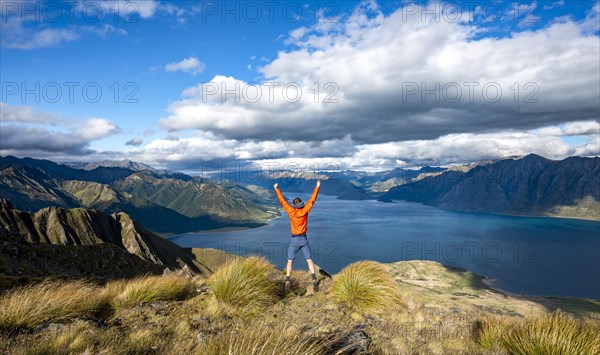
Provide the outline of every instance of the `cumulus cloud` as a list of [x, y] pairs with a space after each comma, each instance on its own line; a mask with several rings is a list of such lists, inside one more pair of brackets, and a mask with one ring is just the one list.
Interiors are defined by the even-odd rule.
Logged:
[[55, 131], [42, 128], [13, 125], [3, 125], [0, 130], [0, 141], [1, 139], [0, 151], [4, 152], [9, 151], [22, 151], [33, 152], [38, 151], [58, 153], [59, 152], [69, 155], [85, 155], [91, 152], [88, 147], [89, 141], [68, 132]]
[[157, 160], [174, 162], [228, 160], [253, 160], [287, 158], [298, 158], [327, 155], [333, 157], [351, 156], [355, 150], [355, 144], [349, 137], [339, 140], [334, 140], [319, 142], [273, 140], [263, 141], [250, 140], [242, 141], [230, 139], [223, 139], [208, 133], [196, 137], [173, 139], [158, 139], [149, 143], [142, 149], [130, 151], [129, 154], [134, 154], [139, 156], [145, 161]]
[[448, 134], [493, 132], [508, 129], [527, 130], [598, 117], [600, 90], [597, 84], [597, 74], [600, 70], [597, 47], [598, 36], [584, 31], [583, 24], [566, 19], [536, 30], [522, 31], [500, 38], [482, 36], [476, 23], [427, 20], [423, 22], [419, 13], [407, 17], [402, 8], [386, 16], [370, 3], [363, 3], [347, 18], [337, 21], [321, 21], [311, 28], [303, 28], [290, 32], [288, 40], [292, 45], [290, 49], [279, 52], [277, 58], [260, 68], [264, 81], [258, 84], [251, 84], [230, 76], [217, 75], [209, 82], [185, 89], [182, 99], [169, 106], [170, 114], [159, 122], [169, 131], [192, 129], [210, 131], [231, 139], [272, 139], [314, 141], [343, 138], [348, 135], [358, 144], [374, 144], [394, 141], [435, 139]]
[[[119, 132], [115, 123], [99, 118], [76, 123], [26, 107], [2, 105], [1, 153], [36, 151], [38, 155], [54, 157], [63, 154], [62, 160], [77, 160], [84, 154], [109, 156], [113, 159], [128, 158], [171, 169], [190, 168], [204, 162], [223, 161], [254, 162], [260, 164], [298, 164], [304, 167], [334, 165], [341, 169], [390, 169], [395, 167], [463, 163], [536, 153], [550, 158], [561, 159], [571, 155], [600, 155], [600, 104], [598, 34], [600, 3], [596, 3], [580, 23], [565, 16], [542, 28], [492, 38], [478, 22], [423, 20], [420, 12], [408, 16], [403, 7], [385, 16], [374, 1], [361, 3], [351, 14], [333, 19], [323, 18], [311, 27], [302, 27], [289, 32], [285, 42], [288, 46], [273, 59], [261, 58], [265, 65], [257, 68], [261, 76], [258, 83], [250, 83], [229, 75], [215, 75], [211, 80], [183, 89], [180, 98], [168, 107], [168, 115], [158, 122], [166, 131], [166, 138], [152, 140], [135, 137], [125, 143], [130, 146], [126, 152], [94, 152], [89, 149], [89, 142]], [[166, 71], [199, 74], [206, 68], [195, 56], [163, 66]], [[176, 7], [168, 9], [161, 4], [145, 13], [149, 19], [159, 10], [178, 16], [186, 15]], [[525, 12], [534, 3], [513, 11]]]
[[[239, 140], [220, 137], [208, 132], [199, 132], [195, 137], [171, 139], [159, 139], [148, 143], [145, 147], [127, 152], [137, 159], [176, 169], [198, 167], [205, 163], [216, 162], [251, 162], [255, 164], [267, 166], [289, 166], [295, 164], [304, 168], [329, 166], [338, 169], [382, 170], [402, 166], [445, 165], [503, 158], [513, 156], [521, 156], [534, 153], [553, 159], [562, 159], [574, 155], [593, 156], [600, 155], [599, 121], [580, 121], [558, 126], [550, 126], [532, 130], [504, 130], [492, 133], [457, 133], [449, 134], [433, 139], [421, 139], [369, 144], [359, 144], [348, 136], [341, 139], [326, 140], [321, 142], [288, 140]], [[572, 145], [561, 138], [573, 136], [585, 136], [582, 144]]]
[[582, 29], [593, 35], [593, 34], [597, 34], [600, 30], [600, 1], [597, 1], [592, 9], [588, 13], [585, 20], [582, 23]]
[[552, 127], [548, 127], [542, 128], [537, 131], [539, 135], [548, 136], [580, 136], [578, 135], [592, 136], [596, 135], [596, 136], [600, 137], [600, 122], [591, 120], [592, 121], [571, 122], [560, 126]]
[[186, 72], [194, 76], [201, 73], [205, 70], [205, 64], [200, 61], [195, 57], [189, 57], [184, 59], [179, 62], [170, 63], [165, 66], [166, 72], [174, 72], [179, 71]]
[[7, 122], [36, 123], [41, 124], [43, 123], [53, 125], [68, 123], [68, 120], [59, 115], [46, 112], [41, 112], [30, 106], [19, 106], [9, 105], [3, 102], [0, 102], [0, 122], [6, 123]]
[[92, 118], [86, 120], [81, 124], [73, 130], [76, 135], [77, 136], [89, 141], [95, 140], [115, 134], [119, 132], [118, 126], [112, 122], [106, 119], [100, 118]]
[[94, 152], [88, 147], [91, 142], [119, 133], [120, 129], [115, 123], [103, 118], [91, 118], [84, 120], [72, 120], [46, 112], [40, 112], [29, 106], [14, 106], [3, 103], [1, 105], [2, 113], [0, 117], [0, 154], [45, 153], [62, 153], [66, 156], [73, 156], [86, 155]]
[[143, 143], [143, 139], [142, 139], [138, 137], [134, 137], [125, 143], [125, 145], [128, 145], [138, 147]]

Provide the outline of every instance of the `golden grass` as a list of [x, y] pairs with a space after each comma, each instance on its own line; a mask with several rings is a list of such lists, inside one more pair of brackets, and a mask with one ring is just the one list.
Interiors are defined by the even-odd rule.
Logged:
[[503, 338], [516, 322], [515, 320], [507, 317], [495, 317], [493, 318], [475, 322], [474, 327], [474, 338], [481, 347], [486, 350], [493, 353], [499, 353], [503, 352]]
[[503, 350], [511, 354], [600, 354], [600, 323], [598, 319], [587, 318], [579, 319], [560, 311], [527, 320], [518, 322], [501, 319], [489, 320], [481, 322], [476, 326], [475, 336], [482, 348], [493, 351]]
[[31, 329], [45, 323], [62, 322], [80, 316], [104, 316], [109, 314], [111, 309], [109, 300], [106, 296], [101, 294], [100, 289], [80, 281], [47, 281], [41, 283], [17, 288], [5, 293], [0, 299], [0, 330], [7, 332], [12, 332], [27, 329]]
[[361, 312], [370, 313], [374, 313], [398, 309], [403, 303], [395, 281], [382, 264], [371, 261], [362, 261], [351, 264], [346, 267], [335, 277], [331, 292], [335, 301]]
[[[20, 354], [153, 354], [176, 354], [191, 353], [189, 342], [182, 341], [180, 346], [180, 339], [175, 337], [173, 329], [168, 327], [164, 329], [155, 327], [139, 327], [122, 329], [116, 328], [105, 330], [100, 329], [88, 322], [78, 320], [69, 325], [58, 329], [48, 329], [39, 334], [34, 341], [15, 343], [11, 349], [11, 353]], [[188, 337], [193, 339], [193, 334], [184, 334]]]
[[250, 310], [254, 310], [263, 308], [273, 304], [276, 298], [275, 296], [277, 287], [274, 281], [269, 278], [268, 273], [273, 270], [273, 265], [263, 258], [253, 256], [246, 258], [233, 260], [220, 268], [206, 281], [219, 305], [224, 305], [231, 308], [237, 309], [244, 308]]
[[[468, 305], [451, 307], [446, 304], [399, 294], [395, 282], [385, 266], [374, 262], [361, 262], [350, 265], [331, 280], [324, 280], [321, 292], [308, 296], [295, 296], [293, 292], [279, 302], [274, 267], [264, 259], [253, 257], [233, 261], [223, 266], [210, 279], [148, 276], [131, 280], [114, 281], [101, 288], [78, 281], [60, 282], [46, 282], [13, 290], [0, 297], [0, 353], [31, 354], [77, 353], [120, 354], [179, 354], [190, 353], [213, 354], [304, 354], [343, 353], [343, 347], [365, 346], [357, 329], [365, 332], [370, 342], [366, 353], [383, 354], [477, 354], [600, 354], [600, 318], [577, 318], [561, 312], [534, 318], [501, 317]], [[306, 274], [296, 274], [301, 290], [308, 279]], [[115, 314], [108, 321], [101, 324], [95, 320], [109, 315], [108, 309]], [[211, 310], [215, 304], [219, 311], [231, 312], [232, 318]], [[199, 292], [192, 298], [193, 288], [207, 289], [213, 292]], [[144, 303], [159, 301], [179, 300], [185, 298], [184, 302], [162, 302], [150, 305]], [[49, 323], [64, 323], [49, 327], [42, 326]], [[475, 319], [485, 319], [476, 323], [473, 333]]]
[[128, 280], [118, 280], [107, 283], [105, 290], [106, 294], [113, 300], [113, 304], [118, 308], [128, 308], [142, 303], [159, 301], [183, 299], [192, 293], [195, 287], [194, 281], [188, 278], [174, 275], [160, 276], [147, 275], [136, 279]]
[[95, 337], [98, 336], [99, 331], [86, 322], [80, 321], [75, 321], [74, 323], [62, 329], [53, 332], [53, 337], [44, 339], [43, 341], [38, 341], [25, 347], [27, 349], [15, 349], [17, 353], [25, 352], [31, 354], [58, 354], [81, 353], [92, 353]]
[[326, 353], [333, 341], [322, 337], [315, 337], [310, 335], [305, 332], [300, 332], [297, 327], [291, 326], [282, 322], [274, 326], [264, 324], [242, 325], [238, 325], [213, 337], [208, 338], [206, 342], [200, 347], [199, 353], [206, 354], [240, 354], [251, 355], [274, 354], [321, 354]]

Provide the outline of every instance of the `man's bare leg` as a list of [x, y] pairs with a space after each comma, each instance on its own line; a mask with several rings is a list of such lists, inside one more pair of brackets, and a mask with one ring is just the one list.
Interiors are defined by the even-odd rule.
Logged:
[[291, 275], [293, 261], [289, 259], [286, 268], [286, 277], [284, 283], [284, 292], [286, 295], [289, 291], [291, 286], [290, 274]]
[[319, 288], [318, 286], [318, 282], [315, 273], [314, 264], [312, 260], [313, 259], [307, 259], [307, 263], [309, 270], [310, 271], [313, 284], [313, 288], [314, 292], [317, 292]]
[[309, 270], [311, 274], [315, 274], [314, 264], [312, 260], [313, 259], [306, 259]]

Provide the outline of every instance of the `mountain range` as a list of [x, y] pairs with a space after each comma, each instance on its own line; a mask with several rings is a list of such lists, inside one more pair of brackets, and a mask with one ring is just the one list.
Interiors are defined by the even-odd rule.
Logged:
[[206, 179], [196, 178], [183, 174], [145, 169], [141, 171], [131, 170], [126, 168], [98, 166], [90, 170], [78, 169], [49, 161], [26, 158], [22, 159], [9, 156], [0, 158], [0, 198], [9, 199], [16, 208], [30, 212], [34, 212], [44, 207], [55, 206], [66, 208], [80, 207], [102, 211], [108, 213], [125, 212], [154, 232], [167, 234], [190, 232], [229, 226], [257, 226], [273, 216], [269, 201], [245, 188], [228, 184], [222, 184]]
[[386, 192], [393, 187], [404, 184], [427, 174], [440, 173], [448, 169], [441, 167], [432, 167], [426, 166], [418, 169], [396, 168], [392, 170], [374, 172], [356, 171], [350, 170], [335, 172], [324, 172], [330, 178], [348, 181], [373, 195], [377, 195]]
[[379, 199], [384, 201], [399, 200], [418, 202], [450, 210], [507, 214], [553, 216], [595, 219], [600, 219], [600, 158], [571, 157], [561, 161], [551, 160], [532, 154], [519, 159], [506, 159], [491, 164], [478, 166], [466, 171], [448, 171], [392, 188]]
[[310, 195], [317, 179], [322, 181], [320, 194], [324, 195], [335, 196], [339, 199], [346, 200], [358, 200], [375, 199], [372, 195], [367, 192], [360, 186], [345, 178], [341, 179], [326, 172], [319, 173], [300, 171], [294, 171], [276, 170], [274, 171], [257, 171], [247, 172], [243, 171], [236, 174], [227, 175], [221, 172], [217, 172], [206, 174], [210, 179], [221, 181], [227, 181], [253, 189], [259, 188], [269, 191], [269, 199], [276, 199], [273, 190], [273, 184], [277, 181], [282, 191], [287, 192], [303, 193]]
[[164, 234], [181, 233], [230, 226], [257, 227], [280, 212], [271, 187], [277, 181], [285, 194], [310, 194], [317, 179], [322, 181], [321, 194], [335, 196], [339, 199], [360, 200], [377, 198], [382, 201], [403, 200], [418, 202], [450, 210], [523, 215], [551, 216], [599, 219], [600, 158], [573, 157], [560, 161], [554, 161], [533, 154], [525, 157], [448, 167], [423, 167], [419, 169], [400, 168], [381, 172], [347, 171], [301, 172], [277, 171], [240, 174], [233, 180], [225, 180], [217, 173], [203, 177], [193, 177], [182, 173], [155, 169], [147, 165], [130, 161], [104, 161], [95, 163], [63, 165], [46, 160], [21, 159], [10, 156], [0, 158], [0, 198], [9, 199], [16, 208], [30, 212], [51, 206], [94, 209], [110, 214], [124, 212], [153, 232]]

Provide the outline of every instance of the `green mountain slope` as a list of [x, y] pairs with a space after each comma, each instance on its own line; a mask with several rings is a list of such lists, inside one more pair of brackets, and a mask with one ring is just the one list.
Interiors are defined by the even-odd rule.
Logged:
[[181, 214], [192, 218], [204, 215], [209, 215], [222, 221], [258, 221], [267, 219], [271, 216], [266, 213], [266, 209], [255, 204], [259, 197], [248, 198], [251, 193], [248, 189], [244, 195], [233, 189], [205, 180], [193, 181], [185, 181], [168, 178], [158, 179], [143, 173], [135, 173], [125, 179], [115, 183], [117, 189], [146, 199], [159, 205], [173, 210]]
[[[180, 214], [173, 210], [159, 205], [143, 198], [135, 196], [126, 192], [121, 193], [108, 185], [84, 181], [66, 181], [61, 184], [62, 188], [75, 198], [81, 207], [99, 210], [109, 214], [120, 212], [125, 212], [141, 224], [158, 233], [181, 233], [228, 226], [233, 224], [220, 222], [208, 216], [202, 215], [193, 218]], [[243, 226], [243, 223], [236, 223]]]
[[90, 171], [76, 169], [44, 160], [20, 159], [8, 156], [0, 158], [0, 197], [11, 201], [14, 206], [25, 211], [34, 212], [44, 207], [55, 206], [67, 208], [80, 207], [96, 209], [109, 214], [120, 212], [125, 212], [153, 231], [165, 234], [182, 233], [231, 226], [251, 227], [260, 225], [273, 215], [268, 214], [265, 200], [251, 191], [239, 186], [225, 186], [209, 180], [193, 178], [184, 174], [152, 170], [146, 170], [138, 172], [120, 167], [109, 167], [99, 166]]
[[18, 201], [19, 207], [23, 209], [33, 211], [47, 206], [73, 207], [77, 207], [77, 202], [74, 198], [63, 191], [57, 185], [57, 180], [37, 169], [25, 166], [6, 166], [0, 169], [0, 198], [4, 198], [13, 201]]

